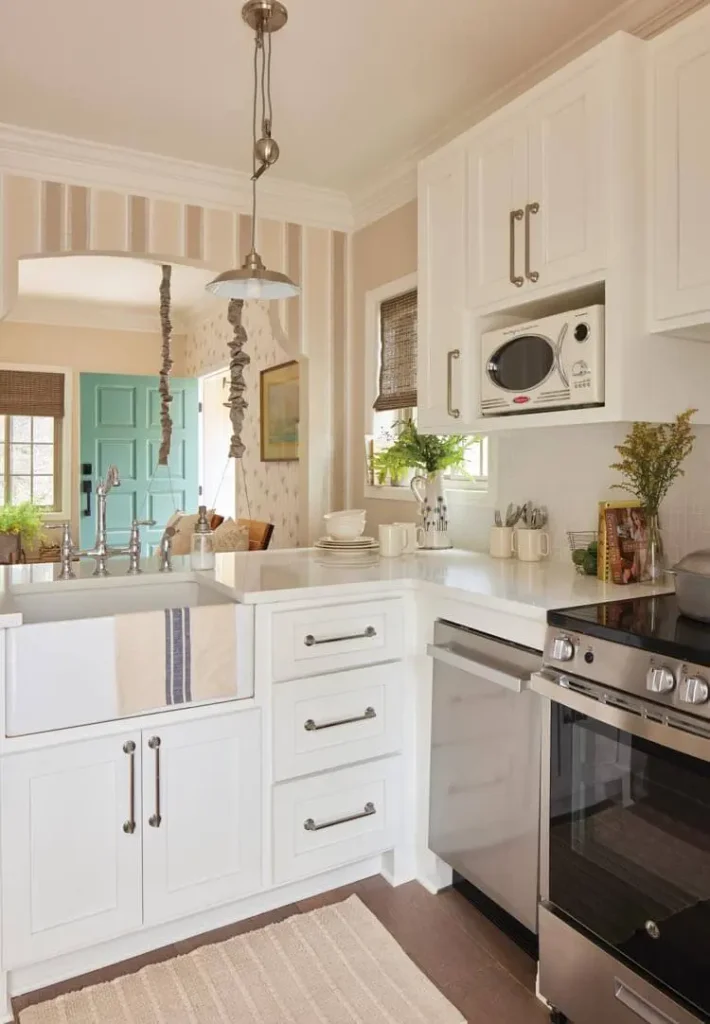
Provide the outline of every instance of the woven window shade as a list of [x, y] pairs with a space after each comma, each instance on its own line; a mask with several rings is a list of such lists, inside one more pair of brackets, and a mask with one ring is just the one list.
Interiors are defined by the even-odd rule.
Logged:
[[59, 373], [0, 370], [0, 415], [36, 416], [62, 418], [64, 414], [64, 375]]
[[382, 302], [380, 308], [380, 362], [379, 391], [373, 408], [378, 412], [392, 410], [415, 408], [417, 404], [417, 289]]

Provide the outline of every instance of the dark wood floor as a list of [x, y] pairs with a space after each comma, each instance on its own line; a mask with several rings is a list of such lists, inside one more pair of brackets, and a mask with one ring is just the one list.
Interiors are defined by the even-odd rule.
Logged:
[[13, 1005], [16, 1017], [28, 1006], [86, 986], [134, 972], [147, 965], [187, 952], [203, 944], [219, 941], [357, 894], [395, 938], [412, 959], [460, 1011], [469, 1024], [543, 1024], [550, 1018], [535, 997], [535, 963], [459, 894], [451, 889], [434, 896], [414, 882], [392, 889], [379, 875], [362, 881], [236, 924], [222, 928], [95, 972], [15, 999]]

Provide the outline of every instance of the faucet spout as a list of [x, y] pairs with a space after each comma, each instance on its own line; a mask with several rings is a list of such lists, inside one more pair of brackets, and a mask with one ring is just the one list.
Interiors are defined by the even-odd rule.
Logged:
[[113, 487], [119, 487], [121, 482], [118, 468], [112, 464], [108, 468], [106, 477], [104, 481], [100, 481], [97, 487], [97, 495], [107, 495]]

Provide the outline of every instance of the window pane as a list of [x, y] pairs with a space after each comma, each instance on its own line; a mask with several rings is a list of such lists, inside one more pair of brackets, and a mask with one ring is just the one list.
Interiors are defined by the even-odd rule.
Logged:
[[33, 501], [37, 504], [43, 506], [54, 506], [54, 480], [52, 476], [42, 476], [38, 477], [34, 476], [32, 481], [33, 491]]
[[481, 450], [480, 443], [474, 443], [467, 452], [466, 457], [466, 471], [472, 476], [477, 477], [481, 477]]
[[5, 498], [5, 479], [4, 475], [0, 475], [0, 504], [4, 505], [6, 503]]
[[35, 444], [33, 447], [33, 454], [34, 458], [33, 465], [33, 474], [46, 475], [52, 475], [54, 471], [54, 449], [52, 444]]
[[10, 472], [14, 474], [21, 474], [30, 473], [31, 469], [31, 444], [10, 444]]
[[24, 441], [31, 442], [31, 417], [23, 416], [10, 416], [11, 436], [11, 440], [17, 442]]
[[4, 441], [5, 438], [6, 424], [8, 418], [3, 415], [0, 418], [0, 441]]
[[13, 476], [11, 479], [11, 502], [15, 504], [31, 500], [31, 478], [28, 476]]
[[32, 423], [33, 431], [33, 441], [43, 443], [53, 443], [54, 439], [54, 417], [33, 417]]

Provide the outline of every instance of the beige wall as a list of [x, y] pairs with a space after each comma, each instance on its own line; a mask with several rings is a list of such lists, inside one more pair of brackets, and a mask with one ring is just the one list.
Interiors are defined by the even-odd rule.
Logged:
[[349, 372], [346, 376], [350, 414], [350, 431], [352, 442], [350, 465], [350, 484], [351, 506], [368, 509], [368, 518], [371, 525], [402, 519], [407, 509], [411, 513], [411, 506], [404, 506], [400, 503], [381, 500], [367, 501], [364, 497], [364, 436], [372, 428], [366, 423], [364, 406], [366, 345], [365, 328], [365, 296], [367, 292], [417, 271], [417, 204], [414, 200], [354, 234], [352, 240], [352, 304], [351, 323], [352, 337]]
[[[81, 372], [157, 375], [159, 369], [161, 339], [159, 333], [150, 333], [23, 323], [4, 321], [0, 323], [0, 364], [10, 364], [64, 367], [71, 372], [72, 383], [71, 474], [70, 514], [76, 537], [79, 512], [79, 376]], [[182, 377], [185, 373], [185, 336], [176, 335], [173, 340], [174, 365], [173, 374]]]

